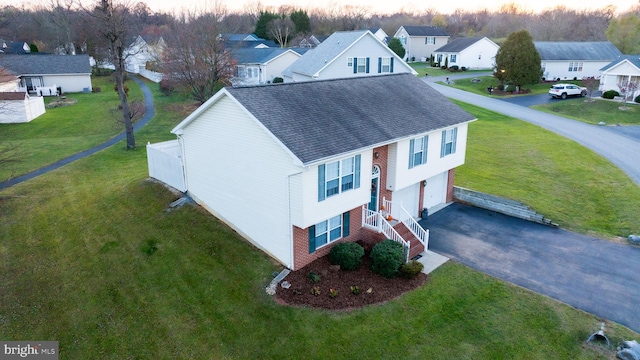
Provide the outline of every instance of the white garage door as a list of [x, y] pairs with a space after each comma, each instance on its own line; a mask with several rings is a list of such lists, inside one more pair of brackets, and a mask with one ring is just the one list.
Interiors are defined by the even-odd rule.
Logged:
[[428, 181], [424, 190], [423, 207], [428, 209], [440, 204], [445, 203], [446, 199], [447, 172], [444, 172], [426, 180]]
[[401, 203], [405, 210], [407, 210], [412, 217], [417, 217], [419, 214], [418, 206], [419, 202], [419, 188], [420, 184], [418, 183], [403, 189], [393, 192], [393, 196], [392, 200], [394, 205], [396, 205], [392, 207], [392, 215], [394, 219], [402, 220], [407, 216], [403, 213], [398, 205]]

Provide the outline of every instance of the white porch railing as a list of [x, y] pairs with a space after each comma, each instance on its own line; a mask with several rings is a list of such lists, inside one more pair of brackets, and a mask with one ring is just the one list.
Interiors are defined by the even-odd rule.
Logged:
[[404, 250], [405, 262], [408, 262], [409, 258], [410, 245], [410, 241], [407, 241], [402, 238], [393, 227], [384, 217], [382, 213], [369, 210], [366, 205], [363, 205], [362, 218], [362, 222], [363, 226], [379, 232], [383, 234], [388, 238], [401, 244]]
[[[402, 215], [402, 219], [395, 219], [401, 221], [424, 246], [426, 251], [428, 249], [429, 235], [429, 230], [425, 230], [412, 216], [402, 205], [402, 203], [397, 204], [397, 206], [400, 210], [399, 211]], [[390, 201], [383, 197], [383, 205], [386, 211], [391, 214], [392, 207], [394, 206], [393, 202]]]

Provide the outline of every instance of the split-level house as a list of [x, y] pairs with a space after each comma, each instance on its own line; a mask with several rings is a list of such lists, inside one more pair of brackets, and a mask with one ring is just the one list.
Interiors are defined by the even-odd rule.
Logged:
[[272, 83], [274, 79], [278, 77], [282, 78], [282, 72], [301, 57], [300, 52], [308, 49], [298, 49], [298, 50], [282, 48], [242, 48], [230, 51], [233, 60], [236, 65], [235, 75], [231, 80], [234, 86], [260, 85], [265, 84]]
[[542, 80], [558, 81], [563, 80], [580, 80], [584, 78], [599, 78], [601, 69], [619, 57], [622, 53], [610, 41], [598, 41], [596, 42], [534, 42], [534, 45], [541, 58], [541, 66], [543, 71]]
[[495, 64], [495, 57], [499, 49], [498, 45], [486, 37], [472, 37], [468, 38], [458, 38], [450, 42], [434, 51], [435, 61], [442, 66], [446, 63], [449, 67], [456, 66], [463, 68], [476, 70], [481, 69], [493, 69]]
[[283, 72], [284, 82], [293, 82], [378, 75], [384, 75], [398, 73], [410, 73], [416, 75], [417, 73], [370, 31], [365, 30], [347, 31], [334, 33], [312, 50], [307, 51], [304, 55]]
[[435, 26], [401, 26], [393, 36], [399, 39], [406, 51], [405, 58], [406, 61], [426, 61], [434, 54], [435, 50], [447, 44], [449, 40], [449, 35], [443, 28]]
[[166, 162], [151, 155], [163, 149], [175, 160], [174, 174], [185, 181], [177, 187], [256, 246], [294, 271], [329, 253], [331, 246], [339, 242], [390, 238], [404, 245], [406, 258], [414, 257], [428, 247], [428, 233], [415, 222], [425, 208], [434, 211], [451, 201], [455, 168], [464, 164], [468, 124], [475, 118], [410, 73], [248, 87], [227, 87], [220, 91], [186, 118], [172, 130], [178, 141], [148, 145], [150, 176], [163, 172], [155, 170]]
[[20, 86], [23, 90], [33, 94], [38, 93], [42, 95], [47, 95], [55, 93], [58, 86], [64, 92], [92, 92], [90, 59], [88, 55], [65, 55], [35, 54], [0, 54], [0, 66], [8, 70], [20, 79]]
[[125, 50], [125, 70], [131, 73], [138, 74], [142, 71], [147, 70], [156, 70], [152, 65], [150, 69], [146, 66], [149, 64], [159, 63], [163, 52], [166, 48], [166, 44], [164, 40], [161, 36], [144, 35], [140, 35], [135, 37], [133, 41]]
[[613, 90], [621, 92], [621, 87], [629, 83], [635, 84], [635, 90], [631, 89], [634, 93], [624, 94], [620, 94], [631, 100], [635, 99], [638, 96], [640, 96], [640, 54], [636, 54], [634, 55], [623, 55], [617, 58], [617, 59], [601, 69], [601, 73], [599, 89], [602, 91]]

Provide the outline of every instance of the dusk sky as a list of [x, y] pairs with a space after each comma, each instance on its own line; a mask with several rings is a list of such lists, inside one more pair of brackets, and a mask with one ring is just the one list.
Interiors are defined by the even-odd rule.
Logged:
[[[312, 0], [297, 0], [293, 1], [281, 0], [260, 0], [263, 5], [277, 7], [284, 4], [293, 5], [306, 9], [319, 7], [326, 8], [335, 4], [339, 6], [347, 4], [368, 7], [371, 13], [377, 13], [381, 14], [398, 12], [404, 9], [411, 12], [421, 12], [427, 9], [433, 9], [444, 14], [452, 13], [457, 9], [462, 9], [473, 11], [485, 8], [491, 11], [498, 10], [503, 4], [514, 3], [527, 11], [538, 12], [561, 5], [571, 9], [584, 10], [591, 10], [600, 9], [610, 4], [614, 4], [618, 12], [627, 10], [633, 6], [640, 4], [640, 0], [621, 0], [611, 1], [589, 0], [565, 0], [561, 2], [554, 0], [521, 0], [501, 0], [485, 2], [474, 0], [445, 1], [439, 0], [422, 1], [410, 0], [330, 0], [321, 2]], [[173, 11], [202, 9], [212, 4], [212, 0], [190, 0], [186, 1], [164, 0], [146, 0], [145, 3], [153, 10]], [[240, 11], [248, 4], [255, 4], [257, 0], [224, 0], [220, 1], [231, 11]], [[49, 0], [0, 0], [0, 5], [47, 4]], [[127, 0], [135, 4], [139, 0]], [[83, 0], [83, 2], [90, 2], [90, 0]]]

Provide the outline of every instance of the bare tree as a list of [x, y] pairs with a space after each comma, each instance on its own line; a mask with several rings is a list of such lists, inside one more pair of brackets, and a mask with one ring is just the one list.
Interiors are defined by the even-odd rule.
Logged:
[[623, 96], [623, 102], [626, 103], [631, 99], [632, 100], [639, 86], [638, 81], [633, 81], [630, 79], [625, 79], [620, 81], [617, 85], [620, 90], [620, 92]]
[[285, 47], [289, 41], [289, 37], [293, 34], [295, 34], [295, 26], [292, 20], [286, 15], [282, 15], [281, 17], [272, 21], [268, 23], [267, 27], [269, 32], [273, 38], [281, 47]]
[[225, 8], [219, 6], [205, 14], [191, 13], [183, 13], [171, 30], [167, 33], [166, 42], [171, 51], [166, 52], [162, 62], [164, 78], [175, 85], [188, 89], [192, 98], [200, 102], [204, 102], [209, 98], [223, 85], [227, 85], [234, 71], [234, 66], [230, 52], [224, 47], [224, 41], [218, 36], [223, 32], [221, 22], [226, 12]]
[[132, 118], [127, 96], [124, 85], [125, 61], [128, 54], [125, 50], [127, 46], [127, 40], [131, 38], [127, 27], [128, 21], [132, 12], [132, 6], [125, 1], [121, 2], [117, 0], [101, 0], [92, 11], [87, 12], [90, 20], [95, 30], [106, 43], [111, 62], [115, 65], [115, 74], [116, 88], [119, 96], [122, 115], [122, 121], [125, 125], [126, 145], [127, 149], [131, 149], [135, 148], [135, 142]]

